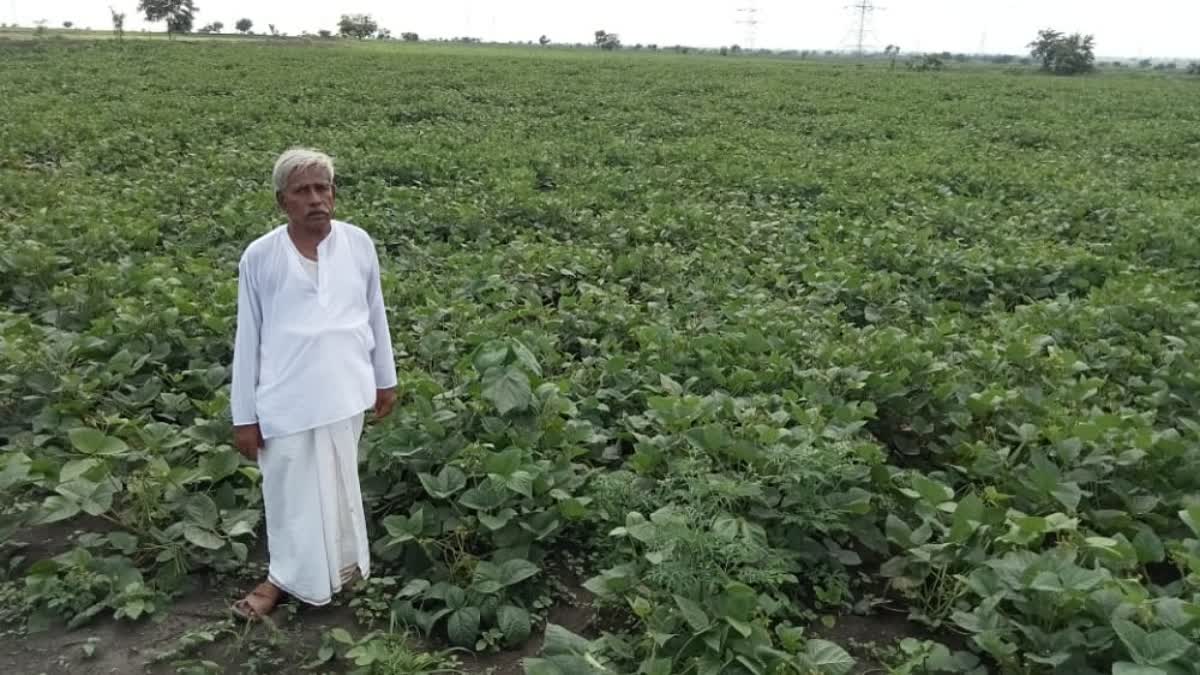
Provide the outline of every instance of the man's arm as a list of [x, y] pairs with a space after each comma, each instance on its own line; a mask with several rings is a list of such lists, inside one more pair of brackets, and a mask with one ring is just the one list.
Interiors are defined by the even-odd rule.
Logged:
[[236, 447], [248, 458], [255, 459], [262, 440], [258, 422], [255, 397], [259, 373], [259, 355], [261, 324], [262, 319], [260, 302], [247, 264], [244, 258], [239, 264], [238, 305], [231, 388], [231, 410]]
[[376, 249], [372, 241], [370, 252], [370, 266], [368, 278], [367, 298], [369, 307], [369, 319], [374, 338], [374, 346], [372, 357], [377, 393], [375, 411], [376, 417], [385, 417], [389, 415], [394, 404], [397, 379], [392, 341], [382, 291], [380, 267]]

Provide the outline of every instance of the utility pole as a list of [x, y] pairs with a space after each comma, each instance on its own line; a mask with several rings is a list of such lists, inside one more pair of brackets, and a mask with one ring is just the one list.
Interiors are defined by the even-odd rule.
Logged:
[[873, 0], [859, 0], [854, 4], [848, 7], [857, 13], [857, 26], [854, 32], [856, 37], [854, 41], [857, 56], [861, 56], [865, 53], [866, 38], [871, 31], [870, 26], [870, 22], [871, 16], [882, 8], [874, 4]]
[[754, 0], [750, 0], [747, 6], [738, 9], [739, 18], [737, 23], [744, 26], [745, 32], [745, 45], [747, 49], [753, 49], [756, 47], [757, 29], [759, 23], [758, 16], [758, 8]]

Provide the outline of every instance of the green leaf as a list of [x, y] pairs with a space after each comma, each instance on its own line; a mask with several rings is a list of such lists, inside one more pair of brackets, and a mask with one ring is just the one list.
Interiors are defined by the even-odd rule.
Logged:
[[476, 487], [466, 491], [459, 498], [459, 503], [468, 508], [481, 511], [494, 510], [503, 505], [508, 497], [504, 487], [491, 480], [487, 480]]
[[1138, 665], [1127, 662], [1118, 662], [1113, 664], [1111, 675], [1168, 675], [1168, 671], [1152, 666]]
[[505, 585], [502, 580], [502, 573], [499, 566], [489, 561], [479, 561], [475, 567], [472, 587], [474, 591], [484, 594], [493, 594], [499, 592]]
[[1062, 583], [1057, 574], [1047, 571], [1039, 572], [1029, 586], [1035, 590], [1057, 593], [1064, 591]]
[[68, 436], [73, 446], [82, 453], [105, 456], [119, 456], [128, 453], [128, 446], [120, 439], [108, 436], [96, 430], [88, 428], [77, 428], [69, 431]]
[[1142, 527], [1131, 543], [1138, 555], [1139, 562], [1143, 563], [1162, 562], [1165, 557], [1165, 552], [1163, 544], [1161, 540], [1153, 530], [1148, 527]]
[[1087, 569], [1074, 565], [1063, 568], [1058, 574], [1064, 589], [1077, 592], [1087, 592], [1112, 577], [1106, 569]]
[[215, 528], [219, 517], [218, 507], [208, 495], [199, 493], [190, 495], [183, 500], [183, 512], [191, 522], [204, 528]]
[[59, 494], [78, 505], [80, 509], [91, 515], [98, 516], [108, 511], [112, 506], [115, 489], [111, 480], [105, 479], [98, 483], [90, 481], [84, 478], [77, 478], [69, 482], [58, 485], [55, 489]]
[[953, 499], [954, 495], [953, 490], [942, 483], [931, 480], [924, 476], [919, 474], [914, 474], [912, 485], [923, 501], [930, 505], [935, 507], [946, 501]]
[[509, 353], [509, 346], [502, 341], [495, 341], [481, 346], [477, 352], [473, 361], [473, 364], [477, 372], [481, 375], [492, 369], [503, 365]]
[[753, 627], [750, 623], [729, 616], [725, 616], [724, 619], [731, 627], [745, 638], [749, 638], [753, 632]]
[[488, 384], [482, 391], [483, 396], [494, 404], [498, 412], [503, 415], [515, 410], [520, 411], [526, 410], [530, 406], [532, 399], [531, 383], [525, 373], [516, 368], [510, 367]]
[[903, 548], [907, 548], [913, 545], [912, 536], [912, 531], [906, 523], [893, 514], [889, 513], [886, 519], [885, 526], [887, 536], [890, 541]]
[[1058, 483], [1051, 492], [1052, 496], [1072, 512], [1076, 511], [1083, 495], [1082, 491], [1076, 483], [1072, 482]]
[[425, 579], [412, 579], [397, 593], [398, 597], [405, 598], [417, 597], [423, 593], [431, 587], [431, 583]]
[[67, 499], [59, 495], [53, 495], [46, 498], [41, 506], [41, 511], [34, 524], [47, 524], [57, 522], [71, 518], [80, 513], [82, 509], [76, 501]]
[[514, 473], [521, 466], [523, 457], [523, 452], [520, 448], [514, 447], [502, 452], [489, 454], [484, 460], [484, 469], [487, 473], [496, 475], [506, 477]]
[[706, 631], [711, 625], [708, 617], [701, 607], [693, 601], [687, 598], [677, 595], [673, 595], [675, 601], [688, 624], [698, 633]]
[[1139, 665], [1159, 666], [1167, 664], [1185, 654], [1192, 647], [1192, 643], [1174, 630], [1164, 629], [1151, 634], [1130, 621], [1118, 618], [1112, 620], [1112, 627]]
[[138, 544], [138, 539], [134, 535], [124, 532], [112, 532], [107, 535], [108, 543], [125, 555], [131, 555], [136, 551]]
[[464, 647], [472, 648], [478, 635], [481, 616], [479, 608], [475, 607], [463, 607], [450, 614], [447, 623], [447, 634], [452, 644]]
[[448, 465], [443, 467], [436, 477], [426, 473], [419, 473], [418, 477], [426, 493], [435, 498], [446, 499], [450, 497], [466, 486], [467, 480], [465, 473], [459, 468]]
[[494, 515], [481, 512], [478, 516], [480, 523], [490, 530], [495, 531], [503, 529], [517, 513], [512, 508], [506, 508]]
[[504, 562], [500, 567], [500, 579], [505, 586], [509, 586], [514, 585], [534, 576], [539, 573], [540, 568], [530, 561], [521, 559], [513, 559]]
[[1185, 524], [1187, 524], [1194, 534], [1200, 538], [1200, 506], [1194, 506], [1184, 510], [1179, 511], [1178, 514]]
[[718, 517], [713, 523], [712, 530], [714, 535], [718, 538], [725, 541], [733, 541], [737, 536], [739, 529], [739, 519], [731, 516]]
[[354, 645], [354, 640], [348, 631], [340, 627], [336, 627], [330, 630], [329, 635], [336, 642], [346, 645]]
[[236, 473], [240, 463], [240, 454], [232, 450], [224, 450], [208, 456], [203, 465], [203, 473], [214, 482], [220, 481]]
[[739, 582], [732, 582], [726, 586], [723, 593], [720, 597], [720, 609], [725, 616], [744, 621], [749, 621], [758, 605], [758, 595], [750, 586]]
[[531, 635], [531, 621], [528, 612], [522, 608], [510, 605], [504, 605], [497, 612], [497, 625], [505, 636], [507, 644], [511, 646], [524, 642]]
[[836, 644], [825, 640], [817, 639], [808, 640], [806, 651], [807, 658], [811, 665], [823, 675], [847, 675], [854, 667], [855, 661], [846, 651]]
[[97, 467], [101, 466], [100, 460], [89, 458], [71, 461], [63, 466], [59, 475], [59, 482], [70, 482], [83, 476]]
[[213, 550], [220, 549], [223, 545], [223, 540], [218, 536], [209, 530], [197, 526], [191, 523], [186, 523], [183, 528], [183, 533], [186, 539], [192, 544], [202, 548]]
[[424, 510], [420, 509], [408, 517], [397, 514], [389, 515], [383, 519], [382, 524], [395, 543], [401, 543], [413, 540], [421, 536], [424, 528]]
[[524, 344], [517, 340], [513, 340], [510, 345], [510, 349], [522, 367], [537, 377], [542, 377], [542, 370], [535, 356]]
[[508, 489], [529, 499], [533, 499], [533, 489], [534, 477], [529, 473], [525, 471], [515, 471], [503, 481]]
[[984, 504], [976, 494], [972, 492], [961, 499], [955, 509], [952, 527], [949, 537], [950, 541], [956, 543], [961, 543], [967, 540], [976, 529], [976, 523], [982, 522], [984, 515]]
[[547, 656], [570, 655], [582, 655], [587, 653], [589, 648], [589, 642], [584, 638], [557, 624], [548, 622], [544, 631], [543, 654]]

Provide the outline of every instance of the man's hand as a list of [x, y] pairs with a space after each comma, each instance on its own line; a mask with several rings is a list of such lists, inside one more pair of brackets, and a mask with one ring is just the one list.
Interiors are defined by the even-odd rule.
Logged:
[[381, 419], [387, 417], [391, 412], [395, 403], [396, 395], [394, 387], [386, 389], [378, 389], [377, 391], [374, 412], [376, 418]]
[[259, 450], [263, 445], [263, 440], [258, 423], [249, 425], [234, 426], [234, 445], [242, 455], [251, 460], [257, 460]]

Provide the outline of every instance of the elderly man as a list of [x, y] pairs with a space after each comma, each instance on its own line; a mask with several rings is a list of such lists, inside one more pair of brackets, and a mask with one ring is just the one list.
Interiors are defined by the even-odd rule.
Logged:
[[292, 149], [279, 156], [272, 173], [278, 202], [288, 221], [252, 242], [240, 258], [237, 324], [233, 362], [231, 402], [235, 445], [249, 459], [256, 460], [261, 470], [269, 554], [268, 578], [232, 608], [241, 617], [255, 620], [270, 613], [284, 592], [310, 605], [325, 605], [354, 575], [369, 576], [369, 550], [358, 476], [357, 451], [366, 409], [379, 418], [387, 416], [394, 405], [397, 380], [374, 243], [361, 228], [333, 219], [335, 194], [333, 162], [327, 155], [306, 149]]

